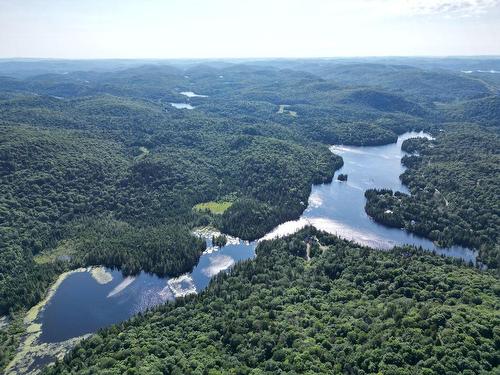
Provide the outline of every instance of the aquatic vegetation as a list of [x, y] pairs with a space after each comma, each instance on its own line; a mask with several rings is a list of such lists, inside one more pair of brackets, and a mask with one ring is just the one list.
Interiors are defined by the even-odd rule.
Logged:
[[[168, 299], [197, 292], [193, 276], [174, 277], [191, 271], [203, 252], [215, 255], [214, 261], [199, 268], [200, 280], [231, 265], [234, 260], [221, 256], [228, 247], [208, 246], [190, 233], [194, 227], [212, 225], [227, 234], [227, 244], [260, 238], [276, 227], [271, 236], [311, 224], [379, 248], [393, 246], [383, 235], [368, 232], [363, 228], [318, 216], [298, 219], [308, 207], [327, 209], [331, 202], [312, 196], [307, 205], [312, 185], [330, 182], [343, 160], [328, 151], [329, 144], [378, 145], [394, 142], [400, 134], [412, 129], [437, 131], [448, 120], [487, 122], [492, 135], [497, 133], [496, 98], [488, 82], [450, 72], [432, 71], [393, 64], [356, 64], [303, 62], [260, 63], [258, 68], [246, 65], [213, 67], [208, 79], [204, 67], [189, 67], [189, 72], [157, 64], [129, 70], [51, 75], [50, 83], [36, 79], [0, 79], [5, 85], [0, 85], [0, 238], [0, 314], [30, 308], [46, 296], [46, 291], [59, 274], [71, 267], [97, 265], [119, 268], [124, 274], [134, 275], [143, 270], [162, 276], [174, 276], [162, 292]], [[427, 218], [438, 212], [430, 238], [446, 239], [455, 235], [482, 244], [481, 254], [494, 267], [500, 250], [496, 243], [496, 192], [488, 180], [454, 174], [454, 166], [472, 165], [465, 155], [464, 160], [451, 160], [449, 173], [428, 173], [430, 181], [438, 175], [451, 189], [431, 189], [421, 202]], [[256, 353], [263, 357], [247, 366], [253, 369], [273, 354], [265, 370], [274, 372], [276, 363], [285, 357], [291, 366], [307, 362], [307, 357], [322, 352], [314, 345], [304, 345], [310, 349], [295, 357], [289, 356], [286, 350], [271, 353], [274, 344], [296, 339], [279, 337], [274, 342], [266, 335], [258, 340], [262, 352], [253, 350], [244, 361]], [[242, 360], [232, 358], [242, 340], [231, 332], [223, 332], [221, 341], [212, 338], [217, 326], [200, 336], [199, 342], [231, 347], [228, 364]], [[465, 181], [467, 193], [479, 191], [485, 204], [462, 205], [464, 210], [454, 211], [459, 204], [454, 183]], [[25, 346], [39, 347], [36, 336], [40, 332], [39, 309], [28, 312]], [[492, 147], [471, 169], [494, 178], [496, 149]], [[253, 273], [252, 282], [242, 290], [249, 293], [255, 284], [262, 283], [258, 302], [266, 303], [267, 282], [280, 273]], [[265, 332], [268, 321], [255, 308], [254, 332]], [[316, 332], [325, 331], [320, 318], [301, 321], [303, 328], [311, 324]], [[466, 140], [481, 146], [491, 144], [472, 132]], [[312, 245], [306, 270], [314, 269], [317, 257]], [[362, 293], [367, 299], [386, 290], [382, 279], [378, 290]], [[289, 291], [294, 304], [311, 295]], [[404, 161], [416, 167], [427, 151]], [[349, 174], [349, 183], [335, 185], [352, 188], [360, 174]], [[472, 237], [468, 231], [471, 216], [479, 224]], [[210, 100], [197, 97], [188, 89], [211, 94]], [[459, 134], [459, 126], [446, 126], [448, 134]], [[96, 271], [96, 281], [106, 282], [110, 278]], [[361, 286], [354, 282], [347, 291], [339, 287], [341, 295]], [[181, 367], [193, 358], [174, 358]], [[297, 241], [289, 244], [291, 250], [303, 251]], [[302, 267], [285, 270], [303, 276]], [[393, 363], [401, 359], [390, 354], [384, 360]], [[372, 265], [377, 278], [386, 272]], [[318, 340], [318, 347], [327, 347], [329, 340]], [[416, 217], [408, 217], [410, 225], [420, 224]], [[324, 290], [312, 284], [310, 289], [319, 294]], [[444, 302], [455, 301], [455, 296], [442, 296]], [[351, 346], [361, 345], [351, 333]], [[311, 311], [322, 310], [313, 300]], [[363, 281], [364, 269], [359, 269], [358, 280]], [[129, 286], [130, 279], [120, 285], [122, 291]], [[440, 204], [431, 210], [427, 200]], [[443, 107], [434, 103], [444, 101], [451, 104]], [[453, 149], [443, 162], [453, 159]], [[188, 110], [176, 110], [169, 102]], [[191, 372], [195, 365], [178, 371]], [[318, 366], [327, 363], [327, 353]], [[236, 298], [231, 293], [220, 298]]]
[[[403, 247], [385, 252], [359, 246], [309, 227], [288, 238], [260, 242], [255, 260], [240, 263], [229, 273], [220, 273], [203, 294], [160, 306], [119, 326], [103, 330], [90, 339], [82, 341], [66, 359], [47, 370], [47, 374], [69, 374], [84, 367], [88, 373], [119, 373], [124, 368], [131, 372], [168, 373], [260, 373], [264, 374], [293, 373], [329, 374], [358, 373], [374, 374], [495, 373], [499, 366], [496, 345], [499, 339], [498, 280], [494, 275], [467, 266], [455, 260], [439, 257], [412, 247]], [[306, 261], [306, 242], [311, 244], [311, 261]]]
[[44, 299], [30, 309], [26, 314], [24, 318], [24, 323], [28, 325], [28, 327], [34, 323], [40, 312], [45, 306], [56, 292], [58, 288], [65, 279], [70, 275], [74, 273], [83, 272], [89, 271], [87, 268], [79, 268], [74, 270], [66, 272], [60, 275], [56, 281], [48, 290]]
[[68, 349], [74, 346], [74, 344], [82, 338], [75, 338], [66, 342], [51, 344], [38, 342], [41, 334], [42, 325], [36, 321], [40, 313], [56, 292], [58, 288], [69, 275], [80, 272], [90, 271], [84, 267], [78, 269], [66, 272], [60, 275], [56, 281], [48, 290], [44, 299], [34, 306], [24, 315], [23, 324], [26, 333], [21, 340], [20, 346], [15, 355], [5, 369], [6, 374], [14, 373], [35, 374], [39, 372], [41, 368], [37, 368], [29, 371], [28, 370], [37, 358], [48, 356], [61, 358]]
[[204, 239], [211, 242], [211, 246], [207, 246], [207, 247], [203, 253], [203, 255], [211, 254], [220, 250], [221, 246], [232, 245], [238, 245], [241, 241], [239, 238], [227, 235], [222, 233], [218, 230], [210, 226], [195, 228], [192, 233], [196, 236]]
[[100, 284], [106, 284], [112, 281], [113, 277], [110, 272], [106, 271], [107, 270], [103, 267], [92, 267], [90, 271], [91, 274], [94, 279]]
[[14, 359], [5, 370], [5, 374], [8, 375], [12, 374], [35, 375], [41, 373], [44, 367], [35, 365], [39, 361], [48, 361], [53, 362], [57, 360], [62, 360], [65, 354], [75, 346], [79, 342], [83, 339], [87, 338], [91, 335], [85, 335], [60, 342], [54, 343], [43, 343], [39, 342], [37, 333], [33, 333], [28, 335], [22, 343], [20, 349], [17, 353]]
[[221, 233], [219, 230], [212, 226], [202, 226], [204, 227], [199, 227], [194, 229], [192, 232], [194, 235], [201, 238], [210, 239], [214, 236], [220, 235]]
[[[0, 314], [36, 304], [57, 275], [68, 267], [68, 262], [58, 262], [56, 252], [53, 257], [46, 256], [63, 241], [70, 241], [75, 251], [70, 254], [62, 252], [63, 257], [70, 256], [70, 265], [102, 265], [118, 267], [128, 275], [143, 270], [165, 276], [175, 276], [189, 271], [206, 248], [189, 235], [193, 227], [210, 224], [231, 229], [231, 234], [248, 239], [257, 238], [281, 221], [293, 215], [300, 215], [302, 207], [294, 204], [307, 199], [311, 183], [332, 174], [330, 168], [338, 159], [329, 153], [326, 146], [316, 142], [305, 142], [292, 133], [284, 137], [277, 132], [265, 137], [247, 134], [244, 121], [228, 122], [225, 116], [210, 116], [199, 111], [164, 111], [163, 104], [133, 98], [99, 94], [66, 101], [57, 101], [58, 115], [47, 110], [55, 102], [44, 96], [33, 96], [31, 91], [25, 95], [0, 100], [0, 110], [2, 114], [0, 155], [9, 155], [7, 162], [0, 164], [3, 194], [0, 204], [2, 243], [0, 247], [0, 273], [6, 277], [0, 278]], [[266, 208], [266, 215], [261, 218], [258, 211], [245, 209], [245, 205], [231, 206], [216, 218], [191, 208], [198, 202], [210, 202], [232, 195], [239, 198], [249, 197], [260, 207]], [[151, 151], [147, 157], [136, 159], [141, 146]], [[246, 220], [245, 224], [229, 226], [235, 215]], [[35, 262], [32, 256], [44, 251], [48, 251]], [[286, 166], [276, 169], [276, 165], [286, 157]], [[201, 117], [197, 120], [183, 117], [192, 115]]]

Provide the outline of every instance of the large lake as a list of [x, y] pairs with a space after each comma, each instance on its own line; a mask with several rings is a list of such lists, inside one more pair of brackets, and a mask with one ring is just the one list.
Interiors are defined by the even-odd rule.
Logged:
[[[123, 277], [119, 271], [101, 268], [98, 272], [88, 270], [70, 274], [61, 284], [35, 321], [41, 325], [41, 333], [37, 341], [42, 344], [59, 342], [93, 332], [100, 328], [122, 321], [145, 309], [186, 294], [199, 292], [207, 286], [212, 276], [233, 266], [236, 262], [254, 257], [256, 242], [250, 243], [231, 238], [228, 245], [220, 249], [212, 246], [209, 232], [197, 234], [206, 238], [208, 247], [191, 273], [172, 279], [162, 279], [144, 272], [136, 277]], [[289, 234], [308, 224], [356, 242], [376, 248], [387, 249], [400, 244], [412, 244], [439, 253], [474, 261], [476, 256], [473, 251], [458, 246], [446, 249], [436, 247], [433, 242], [399, 229], [386, 227], [371, 220], [364, 211], [365, 200], [364, 191], [370, 188], [388, 188], [409, 193], [407, 189], [400, 181], [399, 175], [403, 173], [401, 144], [407, 138], [428, 136], [423, 133], [408, 132], [399, 137], [396, 144], [373, 147], [362, 147], [332, 146], [331, 151], [343, 157], [345, 166], [334, 174], [348, 173], [348, 182], [340, 182], [335, 178], [331, 183], [313, 186], [307, 207], [300, 219], [282, 224], [269, 233], [263, 239]]]

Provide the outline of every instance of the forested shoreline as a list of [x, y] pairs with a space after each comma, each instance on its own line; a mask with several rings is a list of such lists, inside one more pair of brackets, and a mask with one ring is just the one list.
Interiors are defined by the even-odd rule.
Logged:
[[[39, 299], [50, 282], [62, 267], [99, 264], [118, 266], [128, 273], [144, 270], [164, 275], [175, 275], [187, 271], [195, 264], [202, 249], [198, 245], [192, 248], [194, 238], [190, 231], [195, 226], [219, 223], [219, 219], [191, 210], [196, 203], [218, 199], [228, 194], [236, 196], [235, 204], [222, 217], [222, 226], [231, 234], [247, 239], [256, 239], [281, 222], [298, 217], [304, 210], [312, 183], [331, 181], [334, 171], [341, 166], [341, 159], [331, 154], [326, 146], [313, 143], [307, 146], [261, 136], [229, 135], [208, 132], [194, 144], [179, 146], [176, 139], [164, 140], [157, 146], [148, 143], [150, 154], [142, 159], [126, 153], [134, 151], [119, 141], [105, 141], [87, 136], [79, 131], [49, 130], [8, 124], [1, 129], [4, 141], [0, 146], [3, 157], [2, 190], [3, 264], [0, 269], [6, 277], [2, 282], [1, 313], [24, 306], [28, 307]], [[56, 246], [63, 240], [67, 240], [71, 248], [63, 261], [56, 260], [51, 278], [50, 264], [44, 264], [44, 277], [35, 288], [24, 289], [30, 284], [39, 283], [31, 269], [40, 268], [31, 257]], [[154, 243], [145, 239], [162, 230], [174, 243]], [[169, 245], [178, 248], [167, 261], [156, 259], [159, 251], [167, 251]], [[196, 247], [199, 252], [186, 263], [184, 257]], [[116, 230], [123, 241], [116, 250], [112, 242], [116, 240]], [[178, 144], [175, 149], [170, 149], [166, 142]], [[182, 142], [187, 142], [191, 132], [187, 131]], [[239, 221], [233, 221], [233, 215], [238, 215]], [[146, 253], [140, 254], [137, 245]]]
[[[120, 374], [125, 373], [242, 373], [360, 373], [488, 373], [498, 369], [498, 280], [494, 276], [466, 266], [455, 260], [436, 256], [411, 247], [404, 247], [382, 252], [353, 244], [309, 227], [290, 237], [259, 243], [256, 259], [239, 264], [231, 272], [218, 275], [202, 295], [161, 306], [121, 324], [108, 328], [83, 341], [61, 361], [45, 370], [45, 374], [94, 373]], [[305, 260], [307, 242], [311, 248], [312, 260]]]
[[451, 124], [433, 141], [422, 139], [410, 139], [403, 142], [402, 149], [409, 154], [402, 159], [403, 164], [408, 168], [401, 177], [402, 182], [408, 186], [412, 196], [388, 190], [370, 190], [365, 193], [367, 200], [365, 211], [378, 222], [394, 227], [401, 228], [431, 239], [441, 246], [462, 245], [479, 250], [479, 260], [491, 268], [497, 268], [500, 263], [498, 236], [500, 229], [500, 208], [498, 199], [500, 195], [500, 154], [500, 140], [497, 133], [480, 126]]
[[[399, 64], [327, 62], [313, 60], [242, 63], [146, 64], [106, 70], [69, 69], [66, 75], [41, 66], [25, 67], [16, 72], [0, 63], [0, 316], [10, 316], [10, 323], [0, 329], [3, 342], [0, 369], [11, 359], [23, 331], [21, 321], [25, 311], [39, 302], [60, 273], [83, 266], [104, 265], [132, 276], [144, 270], [168, 278], [191, 271], [207, 244], [192, 233], [196, 227], [213, 226], [224, 233], [246, 240], [258, 239], [283, 222], [297, 219], [307, 207], [312, 185], [330, 182], [344, 161], [329, 150], [331, 144], [373, 146], [394, 143], [403, 132], [424, 130], [436, 136], [435, 141], [409, 139], [403, 143], [405, 172], [401, 178], [411, 191], [411, 196], [385, 191], [368, 191], [366, 212], [378, 222], [412, 231], [445, 246], [460, 244], [479, 250], [479, 260], [494, 270], [500, 263], [499, 233], [498, 102], [498, 84], [447, 69], [435, 70]], [[493, 334], [483, 318], [496, 319], [490, 311], [497, 302], [496, 279], [489, 270], [483, 274], [410, 248], [381, 255], [309, 229], [294, 237], [261, 245], [257, 261], [237, 266], [236, 276], [219, 276], [205, 295], [166, 306], [95, 336], [80, 347], [89, 357], [81, 359], [77, 350], [50, 372], [95, 369], [120, 373], [127, 357], [152, 356], [145, 363], [154, 370], [184, 373], [193, 367], [246, 372], [258, 367], [262, 372], [285, 371], [304, 372], [301, 361], [318, 372], [395, 372], [421, 363], [422, 373], [444, 372], [439, 364], [446, 356], [445, 371], [487, 371], [498, 365], [498, 355], [491, 351]], [[255, 286], [265, 284], [272, 281], [272, 293], [280, 296], [278, 285], [290, 293], [282, 306], [295, 306], [302, 299], [286, 282], [291, 282], [307, 295], [299, 309], [312, 312], [321, 303], [306, 291], [305, 281], [317, 295], [346, 286], [350, 292], [344, 297], [327, 303], [340, 316], [344, 307], [355, 317], [359, 309], [370, 312], [366, 305], [357, 305], [357, 297], [388, 305], [394, 302], [387, 296], [377, 301], [387, 287], [396, 288], [396, 300], [409, 309], [374, 313], [380, 325], [357, 321], [356, 337], [348, 337], [346, 320], [335, 321], [345, 328], [328, 336], [344, 338], [337, 348], [317, 332], [332, 323], [294, 313], [280, 316], [302, 324], [300, 355], [292, 356], [294, 338], [275, 337], [277, 326], [259, 324], [259, 319], [276, 319], [249, 308], [256, 295], [266, 303], [261, 309], [280, 315]], [[190, 305], [192, 316], [186, 316], [186, 330], [197, 319], [198, 309], [214, 311], [221, 298], [231, 300], [240, 310], [230, 310], [196, 340], [200, 342], [195, 364], [171, 348], [175, 345], [190, 345], [173, 330], [166, 349], [138, 352], [120, 346], [111, 337], [134, 323], [152, 329], [156, 321], [171, 329], [167, 314]], [[431, 315], [418, 315], [428, 302], [409, 288], [444, 304], [460, 304], [480, 328], [468, 334], [478, 342], [469, 348], [476, 353], [464, 363], [457, 363], [449, 353], [436, 349], [441, 339], [455, 355], [458, 349], [444, 338], [463, 339], [447, 325], [421, 326]], [[412, 313], [416, 321], [405, 327], [418, 333], [422, 352], [409, 350], [402, 358], [396, 354], [399, 342], [384, 346], [384, 324], [389, 324], [391, 334], [401, 334], [402, 315]], [[411, 268], [403, 254], [433, 275], [430, 264], [437, 265], [437, 276], [420, 281], [412, 268], [408, 286], [394, 276]], [[311, 244], [319, 279], [309, 272], [310, 264], [303, 265], [306, 236], [322, 237], [322, 246]], [[360, 274], [359, 282], [346, 275], [345, 284], [333, 285], [341, 273], [334, 262]], [[453, 280], [434, 294], [423, 291], [449, 272]], [[220, 325], [233, 324], [236, 315], [242, 314], [241, 332], [223, 332]], [[472, 309], [472, 295], [478, 295], [487, 312]], [[170, 103], [188, 103], [193, 109], [175, 109]], [[394, 270], [389, 283], [381, 263]], [[248, 341], [243, 335], [250, 327], [257, 333]], [[140, 373], [143, 369], [139, 360], [129, 365]], [[476, 281], [472, 286], [459, 272], [465, 272]], [[227, 286], [229, 295], [222, 297], [215, 292]], [[307, 335], [319, 341], [308, 349]], [[334, 351], [341, 361], [333, 363], [329, 351]], [[193, 91], [203, 96], [188, 97], [181, 93]], [[245, 284], [249, 294], [241, 292], [238, 280]], [[371, 260], [365, 269], [361, 262], [365, 255]], [[432, 353], [434, 359], [424, 360], [421, 353]], [[465, 298], [457, 285], [471, 291]], [[278, 268], [265, 269], [273, 259]], [[360, 349], [369, 352], [364, 363]], [[367, 285], [376, 280], [377, 292]], [[259, 272], [248, 279], [249, 269]], [[333, 254], [338, 250], [343, 254], [338, 260]], [[425, 342], [424, 333], [433, 339]]]

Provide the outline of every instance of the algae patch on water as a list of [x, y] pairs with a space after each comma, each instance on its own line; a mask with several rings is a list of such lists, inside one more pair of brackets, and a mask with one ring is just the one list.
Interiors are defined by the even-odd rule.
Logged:
[[197, 211], [203, 211], [207, 210], [214, 214], [223, 214], [226, 210], [232, 206], [233, 202], [227, 201], [212, 201], [208, 202], [200, 203], [194, 206], [193, 209]]

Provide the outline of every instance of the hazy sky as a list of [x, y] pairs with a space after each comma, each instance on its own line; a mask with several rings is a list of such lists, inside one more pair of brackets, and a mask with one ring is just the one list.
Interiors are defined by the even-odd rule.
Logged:
[[0, 57], [110, 58], [180, 58], [203, 57], [316, 57], [406, 55], [500, 55], [500, 0], [79, 0], [0, 0]]

